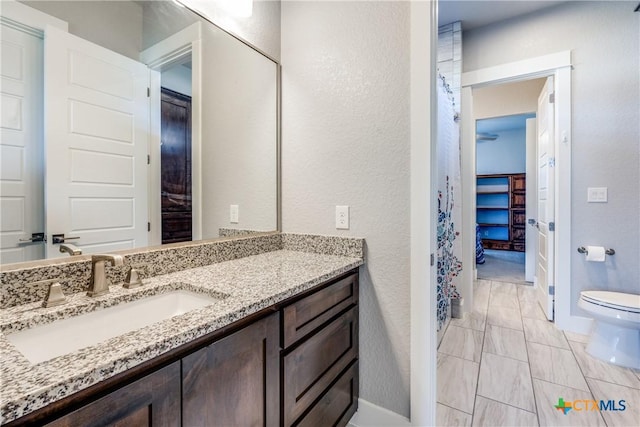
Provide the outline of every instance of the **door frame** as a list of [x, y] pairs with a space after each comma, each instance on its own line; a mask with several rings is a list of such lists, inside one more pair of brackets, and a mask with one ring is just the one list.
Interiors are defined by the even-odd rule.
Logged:
[[463, 295], [471, 297], [465, 307], [473, 307], [473, 282], [475, 274], [475, 195], [476, 191], [475, 176], [476, 153], [472, 90], [481, 87], [521, 81], [550, 76], [554, 76], [556, 137], [555, 158], [556, 171], [555, 194], [555, 217], [556, 229], [554, 234], [555, 252], [555, 300], [556, 324], [559, 328], [583, 333], [588, 332], [591, 325], [591, 319], [578, 316], [571, 316], [571, 71], [571, 50], [546, 55], [463, 73], [461, 78], [462, 86], [461, 160], [462, 164], [461, 168], [463, 211], [462, 225], [463, 245], [463, 265], [474, 266], [463, 270], [462, 284]]
[[197, 22], [150, 47], [140, 53], [140, 61], [146, 64], [150, 69], [150, 125], [151, 133], [149, 147], [150, 162], [149, 167], [149, 213], [150, 225], [149, 245], [160, 245], [162, 241], [161, 224], [161, 148], [161, 71], [181, 62], [191, 55], [192, 67], [192, 114], [191, 118], [192, 182], [192, 240], [202, 240], [201, 187], [201, 109], [200, 89], [201, 79], [201, 52], [200, 52], [202, 29], [201, 23]]

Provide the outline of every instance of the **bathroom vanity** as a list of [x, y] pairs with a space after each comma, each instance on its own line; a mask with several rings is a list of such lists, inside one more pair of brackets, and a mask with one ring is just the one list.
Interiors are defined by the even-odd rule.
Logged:
[[[357, 408], [358, 384], [358, 267], [363, 264], [360, 239], [343, 239], [272, 233], [265, 235], [210, 242], [225, 251], [229, 260], [146, 278], [140, 288], [128, 289], [112, 284], [110, 294], [91, 299], [82, 293], [71, 294], [66, 305], [42, 309], [39, 302], [32, 302], [3, 309], [0, 342], [3, 360], [2, 419], [8, 425], [159, 425], [163, 426], [230, 425], [346, 425]], [[95, 308], [86, 308], [98, 300], [105, 307], [140, 301], [177, 290], [212, 297], [207, 305], [93, 345], [33, 364], [6, 338], [11, 334], [46, 323], [62, 321]], [[344, 243], [361, 248], [359, 253], [344, 249]], [[237, 248], [251, 255], [237, 257]]]

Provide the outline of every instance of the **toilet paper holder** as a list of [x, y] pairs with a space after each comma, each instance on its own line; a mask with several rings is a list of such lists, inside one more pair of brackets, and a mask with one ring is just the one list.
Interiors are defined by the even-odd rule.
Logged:
[[[587, 254], [588, 252], [588, 250], [584, 247], [580, 247], [576, 250], [580, 253], [583, 254]], [[613, 255], [615, 254], [615, 250], [613, 249], [606, 249], [605, 252], [606, 255]]]

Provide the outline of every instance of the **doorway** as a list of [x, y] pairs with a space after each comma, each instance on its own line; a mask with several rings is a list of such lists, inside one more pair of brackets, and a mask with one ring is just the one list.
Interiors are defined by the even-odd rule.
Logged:
[[191, 97], [162, 86], [161, 91], [161, 174], [162, 244], [179, 242], [192, 240], [192, 188], [191, 133]]
[[182, 55], [179, 60], [163, 68], [160, 74], [160, 186], [161, 218], [161, 238], [163, 244], [191, 241], [193, 237], [193, 194], [192, 131], [192, 89], [193, 85], [192, 68], [192, 54]]
[[[527, 269], [527, 256], [534, 256], [534, 246], [525, 244], [530, 240], [535, 241], [535, 236], [527, 232], [527, 218], [532, 216], [527, 214], [527, 210], [532, 211], [534, 207], [527, 204], [529, 194], [536, 191], [532, 185], [535, 181], [526, 178], [536, 171], [529, 166], [531, 160], [535, 161], [535, 134], [527, 133], [527, 124], [530, 119], [535, 118], [535, 110], [521, 114], [516, 105], [505, 100], [498, 101], [500, 112], [517, 113], [495, 117], [481, 118], [485, 99], [494, 104], [496, 96], [483, 96], [479, 93], [474, 93], [476, 121], [476, 209], [477, 236], [476, 263], [479, 279], [522, 284], [533, 281], [533, 270], [530, 265]], [[528, 104], [520, 107], [526, 109], [535, 108], [537, 97], [532, 90], [529, 101], [522, 85], [535, 86], [543, 85], [544, 81], [534, 81], [532, 85], [528, 82], [508, 85], [513, 98], [516, 94], [519, 103]], [[504, 88], [498, 87], [483, 89], [495, 92]], [[495, 106], [489, 108], [496, 110]]]
[[[553, 259], [556, 268], [550, 284], [562, 284], [555, 288], [556, 323], [559, 328], [563, 328], [570, 322], [570, 290], [569, 286], [570, 264], [570, 237], [571, 193], [570, 186], [571, 152], [570, 148], [571, 128], [571, 63], [570, 52], [566, 51], [466, 73], [462, 74], [462, 142], [461, 146], [462, 172], [462, 180], [470, 185], [463, 185], [463, 200], [469, 208], [464, 210], [463, 221], [463, 233], [469, 236], [476, 236], [475, 216], [476, 208], [475, 168], [476, 160], [474, 97], [479, 89], [510, 83], [522, 82], [538, 78], [554, 77], [555, 97], [555, 126], [554, 135], [557, 142], [553, 154], [553, 162], [556, 178], [554, 186], [555, 190], [554, 229], [551, 238], [556, 247]], [[475, 265], [475, 239], [466, 239], [463, 262], [467, 265]], [[473, 304], [473, 276], [477, 275], [477, 269], [474, 275], [469, 275], [463, 287]]]

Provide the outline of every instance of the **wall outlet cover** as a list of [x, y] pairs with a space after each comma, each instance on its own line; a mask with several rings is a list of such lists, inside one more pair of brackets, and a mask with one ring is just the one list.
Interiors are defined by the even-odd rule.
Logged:
[[239, 205], [230, 205], [230, 223], [238, 223], [239, 221]]
[[336, 229], [349, 229], [349, 206], [336, 206]]
[[607, 187], [589, 187], [588, 190], [587, 202], [592, 203], [607, 203], [608, 199], [608, 191]]

